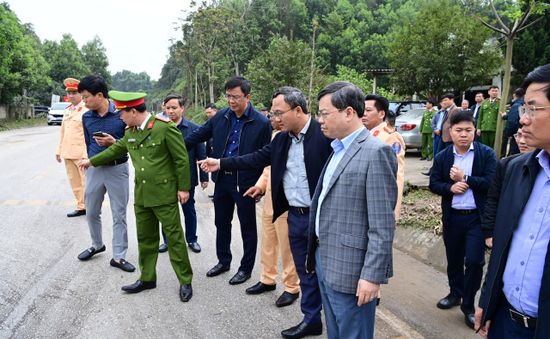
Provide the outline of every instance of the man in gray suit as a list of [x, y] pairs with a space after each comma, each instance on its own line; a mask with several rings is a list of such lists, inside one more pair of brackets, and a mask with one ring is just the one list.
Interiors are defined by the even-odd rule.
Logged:
[[390, 147], [373, 136], [364, 127], [361, 120], [364, 110], [364, 93], [350, 82], [336, 82], [324, 88], [319, 94], [319, 120], [322, 131], [328, 138], [335, 138], [331, 145], [334, 151], [324, 168], [316, 188], [311, 204], [307, 269], [317, 273], [327, 325], [328, 338], [373, 338], [376, 300], [381, 284], [387, 283], [392, 274], [392, 245], [395, 225], [394, 212], [397, 196], [396, 174], [397, 162], [395, 154]]

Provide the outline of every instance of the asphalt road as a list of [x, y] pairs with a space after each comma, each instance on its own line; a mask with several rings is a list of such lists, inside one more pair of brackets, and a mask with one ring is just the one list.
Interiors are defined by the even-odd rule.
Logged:
[[[238, 221], [235, 217], [232, 248], [235, 260], [231, 271], [215, 278], [206, 278], [205, 274], [216, 262], [213, 206], [207, 196], [213, 187], [196, 193], [199, 226], [198, 234], [203, 250], [200, 254], [190, 253], [194, 274], [194, 296], [189, 303], [181, 303], [178, 296], [178, 282], [170, 266], [167, 254], [160, 254], [157, 266], [157, 288], [134, 295], [124, 294], [119, 288], [138, 279], [139, 272], [126, 273], [109, 266], [111, 237], [111, 215], [107, 198], [103, 207], [104, 235], [107, 251], [86, 262], [76, 260], [78, 253], [90, 245], [87, 225], [84, 217], [68, 218], [64, 215], [75, 207], [63, 165], [56, 162], [54, 154], [60, 128], [44, 126], [0, 133], [0, 338], [149, 338], [280, 338], [280, 331], [298, 323], [302, 318], [298, 303], [285, 308], [275, 308], [274, 301], [283, 290], [280, 283], [276, 291], [257, 296], [248, 296], [243, 291], [258, 280], [259, 264], [255, 267], [252, 280], [242, 285], [230, 286], [227, 282], [237, 268], [242, 252]], [[377, 312], [376, 338], [477, 338], [466, 326], [459, 310], [440, 311], [434, 305], [447, 291], [445, 275], [395, 249], [394, 256], [395, 277], [382, 289], [382, 303]], [[132, 198], [128, 207], [129, 247], [127, 260], [137, 266], [137, 246]]]

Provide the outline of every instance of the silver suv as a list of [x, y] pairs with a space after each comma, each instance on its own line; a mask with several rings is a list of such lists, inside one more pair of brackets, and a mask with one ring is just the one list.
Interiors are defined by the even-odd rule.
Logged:
[[71, 103], [69, 102], [59, 102], [53, 104], [50, 109], [47, 116], [47, 121], [48, 125], [51, 125], [56, 124], [61, 125], [63, 118], [64, 111], [67, 107], [71, 105]]

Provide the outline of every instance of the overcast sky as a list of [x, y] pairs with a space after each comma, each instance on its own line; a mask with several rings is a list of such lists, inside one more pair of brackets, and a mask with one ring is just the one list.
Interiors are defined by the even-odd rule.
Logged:
[[70, 33], [80, 47], [97, 34], [105, 46], [109, 64], [109, 69], [112, 74], [125, 69], [137, 73], [144, 71], [153, 79], [159, 79], [162, 67], [167, 59], [170, 40], [180, 38], [182, 32], [174, 30], [178, 19], [185, 16], [182, 11], [189, 12], [189, 0], [95, 0], [91, 1], [61, 0], [0, 0], [7, 2], [22, 23], [32, 23], [35, 31], [42, 41], [46, 39], [60, 41], [63, 33]]

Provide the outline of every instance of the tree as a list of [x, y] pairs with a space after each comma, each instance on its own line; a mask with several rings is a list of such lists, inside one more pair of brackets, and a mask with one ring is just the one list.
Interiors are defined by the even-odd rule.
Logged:
[[[543, 0], [531, 0], [511, 1], [506, 9], [499, 13], [496, 8], [493, 0], [489, 0], [489, 4], [497, 24], [492, 24], [480, 17], [479, 20], [487, 27], [500, 35], [506, 42], [506, 49], [503, 67], [504, 76], [499, 111], [504, 113], [506, 106], [510, 89], [513, 49], [514, 41], [520, 32], [537, 22], [539, 20], [530, 21], [532, 14], [541, 14], [550, 9], [550, 5]], [[498, 119], [497, 124], [494, 149], [496, 149], [497, 157], [501, 157], [501, 148], [504, 123], [503, 119]]]
[[[278, 87], [287, 85], [296, 87], [304, 91], [308, 88], [310, 73], [310, 65], [311, 49], [305, 42], [290, 40], [285, 37], [279, 37], [271, 40], [270, 46], [250, 62], [246, 76], [251, 81], [253, 88], [252, 94], [253, 102], [268, 105], [271, 101], [271, 96]], [[320, 79], [320, 72], [317, 68], [314, 72], [314, 84], [317, 85]]]
[[0, 103], [5, 104], [10, 104], [17, 95], [25, 95], [27, 91], [36, 90], [47, 84], [50, 80], [48, 76], [49, 67], [42, 56], [40, 49], [39, 41], [35, 40], [35, 35], [30, 25], [21, 25], [17, 17], [9, 8], [7, 4], [0, 4]]
[[149, 92], [152, 87], [150, 76], [145, 72], [135, 73], [127, 70], [123, 70], [123, 71], [115, 73], [112, 77], [112, 82], [113, 88], [119, 91], [132, 92]]
[[413, 16], [409, 17], [410, 22], [404, 25], [394, 26], [387, 43], [387, 54], [391, 67], [396, 70], [392, 78], [397, 93], [409, 95], [415, 93], [436, 101], [440, 95], [447, 91], [453, 90], [462, 91], [475, 84], [486, 83], [496, 71], [500, 61], [498, 48], [490, 43], [490, 31], [486, 29], [478, 22], [465, 15], [465, 10], [453, 0], [425, 0], [420, 3], [418, 12]]
[[84, 62], [89, 68], [91, 73], [101, 75], [109, 85], [111, 81], [111, 75], [107, 68], [109, 64], [108, 59], [106, 54], [106, 50], [100, 38], [96, 35], [92, 40], [83, 45], [81, 50], [82, 52]]

